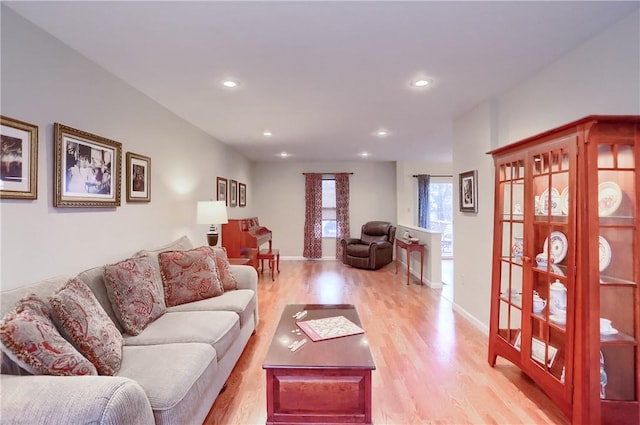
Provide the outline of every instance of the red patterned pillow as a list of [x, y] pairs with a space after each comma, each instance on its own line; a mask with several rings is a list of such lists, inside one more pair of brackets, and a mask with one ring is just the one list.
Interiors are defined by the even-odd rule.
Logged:
[[122, 359], [123, 337], [102, 307], [89, 287], [77, 278], [72, 278], [63, 287], [56, 291], [50, 300], [52, 315], [62, 335], [68, 340], [90, 361], [94, 364], [99, 374], [104, 375], [113, 375], [119, 371]]
[[222, 283], [224, 291], [234, 290], [238, 288], [237, 282], [230, 270], [230, 264], [228, 260], [226, 249], [223, 247], [211, 247], [214, 254], [219, 277]]
[[218, 275], [215, 259], [213, 252], [209, 247], [202, 247], [187, 251], [166, 251], [159, 254], [158, 258], [164, 286], [165, 302], [168, 307], [213, 297], [221, 295], [224, 291]]
[[105, 266], [104, 276], [106, 289], [116, 317], [129, 335], [138, 335], [150, 323], [165, 313], [166, 309], [160, 287], [156, 284], [154, 271], [147, 255], [128, 259], [112, 265]]
[[51, 318], [46, 304], [33, 294], [20, 300], [16, 305], [0, 322], [0, 338], [2, 351], [23, 368], [33, 374], [60, 375], [97, 375], [96, 369], [92, 363], [81, 354], [66, 340], [61, 336]]

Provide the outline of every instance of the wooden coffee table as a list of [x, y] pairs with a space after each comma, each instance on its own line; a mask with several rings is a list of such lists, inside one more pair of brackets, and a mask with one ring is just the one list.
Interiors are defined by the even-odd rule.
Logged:
[[[355, 306], [349, 305], [294, 304], [286, 305], [263, 364], [266, 374], [267, 396], [267, 424], [307, 424], [311, 423], [334, 424], [354, 423], [361, 424], [371, 424], [371, 374], [375, 367], [366, 336], [366, 333], [314, 342], [296, 325], [297, 320], [293, 317], [297, 312], [307, 310], [307, 316], [300, 321], [338, 316], [343, 316], [362, 328]], [[304, 337], [308, 340], [298, 351], [292, 352], [288, 346]], [[300, 330], [301, 335], [292, 332], [292, 330]]]

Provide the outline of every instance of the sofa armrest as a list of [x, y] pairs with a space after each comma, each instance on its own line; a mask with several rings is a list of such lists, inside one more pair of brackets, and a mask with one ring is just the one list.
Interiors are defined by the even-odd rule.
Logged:
[[129, 424], [154, 424], [154, 416], [148, 399], [141, 386], [129, 378], [100, 376], [28, 376], [0, 375], [2, 424], [102, 424], [106, 425]]
[[254, 267], [247, 265], [230, 265], [230, 270], [236, 280], [239, 289], [250, 289], [254, 291], [256, 299], [255, 310], [255, 326], [257, 327], [259, 321], [258, 300], [258, 275], [256, 270]]
[[246, 265], [230, 265], [230, 270], [232, 274], [236, 280], [238, 284], [238, 289], [253, 289], [257, 294], [257, 286], [258, 278], [257, 271], [252, 266]]

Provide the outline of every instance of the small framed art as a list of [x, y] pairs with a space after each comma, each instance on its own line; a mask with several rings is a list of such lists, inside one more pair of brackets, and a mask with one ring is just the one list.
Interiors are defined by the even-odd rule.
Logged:
[[0, 199], [22, 199], [33, 200], [37, 199], [37, 180], [38, 126], [4, 116], [0, 116], [1, 125], [0, 136]]
[[477, 170], [459, 173], [459, 192], [460, 212], [470, 212], [477, 213], [478, 211], [477, 177]]
[[237, 205], [238, 186], [238, 182], [235, 180], [229, 180], [229, 206], [232, 207], [236, 207]]
[[225, 201], [225, 205], [228, 205], [227, 190], [227, 186], [228, 182], [227, 178], [217, 177], [216, 181], [217, 191], [217, 198], [215, 198], [219, 201]]
[[246, 184], [242, 183], [238, 183], [238, 204], [241, 208], [246, 206]]
[[113, 207], [120, 206], [121, 188], [121, 143], [55, 122], [54, 127], [54, 141], [55, 149], [54, 162], [55, 178], [54, 189], [55, 193], [54, 200], [54, 207]]
[[126, 152], [126, 182], [127, 186], [126, 195], [127, 202], [150, 202], [151, 161], [149, 157], [130, 152]]

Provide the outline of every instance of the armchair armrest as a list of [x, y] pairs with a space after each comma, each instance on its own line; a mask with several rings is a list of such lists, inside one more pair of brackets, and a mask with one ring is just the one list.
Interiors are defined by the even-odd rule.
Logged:
[[344, 238], [342, 241], [345, 246], [351, 244], [360, 244], [362, 243], [361, 239], [355, 238]]

